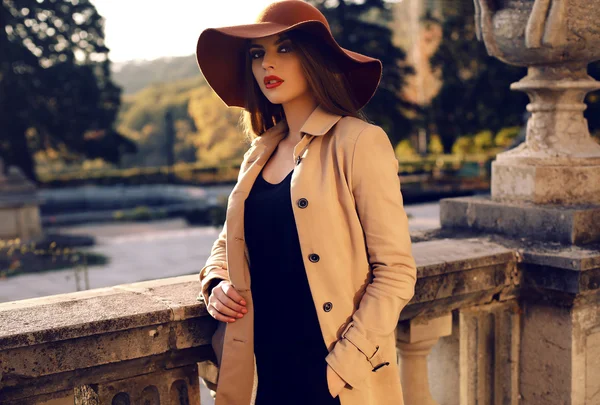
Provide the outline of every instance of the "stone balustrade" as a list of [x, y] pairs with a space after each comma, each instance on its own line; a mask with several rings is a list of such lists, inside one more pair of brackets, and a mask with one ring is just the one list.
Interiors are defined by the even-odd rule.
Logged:
[[[208, 315], [202, 302], [196, 300], [199, 287], [197, 275], [189, 275], [0, 304], [0, 403], [8, 405], [17, 404], [123, 404], [133, 403], [170, 404], [200, 403], [198, 375], [209, 377], [213, 356], [210, 340], [217, 323]], [[452, 334], [452, 311], [495, 302], [505, 296], [511, 299], [516, 282], [517, 257], [513, 251], [497, 243], [473, 238], [427, 240], [413, 243], [419, 276], [416, 295], [401, 316], [398, 329], [398, 344], [407, 405], [435, 404], [427, 386], [427, 355], [439, 338]], [[429, 402], [420, 401], [426, 395]], [[420, 390], [412, 384], [418, 382]]]
[[[415, 297], [401, 314], [397, 330], [398, 355], [406, 405], [501, 404], [517, 405], [526, 388], [523, 382], [535, 379], [528, 368], [544, 373], [574, 356], [576, 360], [568, 375], [581, 372], [585, 377], [575, 381], [584, 398], [597, 388], [598, 369], [592, 356], [600, 350], [600, 316], [597, 311], [600, 250], [595, 247], [568, 247], [516, 243], [499, 235], [478, 236], [464, 231], [439, 229], [413, 235], [413, 252], [418, 265], [418, 279]], [[4, 405], [27, 404], [200, 404], [199, 376], [209, 380], [214, 376], [213, 353], [209, 342], [217, 324], [197, 298], [199, 286], [197, 274], [110, 287], [0, 304], [0, 403]], [[553, 295], [560, 304], [542, 303], [538, 291]], [[572, 382], [553, 376], [552, 384], [567, 385]], [[539, 351], [549, 349], [554, 358], [544, 360]], [[545, 322], [560, 320], [560, 328], [549, 328]], [[594, 404], [590, 402], [531, 402], [551, 403]]]

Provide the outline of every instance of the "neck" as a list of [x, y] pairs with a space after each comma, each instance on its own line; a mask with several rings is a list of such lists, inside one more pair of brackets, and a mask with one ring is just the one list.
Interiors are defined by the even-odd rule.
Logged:
[[283, 105], [284, 112], [289, 131], [288, 135], [286, 137], [288, 141], [294, 144], [298, 143], [301, 139], [300, 130], [307, 119], [317, 106], [318, 104], [315, 98], [308, 94], [304, 97], [299, 97]]

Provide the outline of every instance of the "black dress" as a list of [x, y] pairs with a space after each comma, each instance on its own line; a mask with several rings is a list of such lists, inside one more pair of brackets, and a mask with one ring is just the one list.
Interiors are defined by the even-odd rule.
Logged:
[[326, 376], [327, 364], [325, 360], [328, 352], [322, 336], [304, 267], [291, 201], [290, 186], [293, 169], [282, 182], [275, 184], [267, 182], [260, 173], [245, 203], [245, 236], [250, 262], [251, 289], [254, 305], [255, 352], [258, 377], [256, 405], [340, 405], [339, 397], [332, 398], [328, 390]]

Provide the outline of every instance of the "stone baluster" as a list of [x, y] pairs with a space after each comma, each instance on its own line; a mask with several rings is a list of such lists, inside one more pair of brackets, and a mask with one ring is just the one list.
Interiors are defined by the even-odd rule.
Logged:
[[425, 320], [413, 319], [401, 324], [397, 330], [397, 346], [400, 357], [401, 378], [405, 405], [438, 405], [432, 396], [430, 391], [427, 358], [431, 350], [441, 337], [452, 335], [452, 314], [447, 314], [437, 318]]

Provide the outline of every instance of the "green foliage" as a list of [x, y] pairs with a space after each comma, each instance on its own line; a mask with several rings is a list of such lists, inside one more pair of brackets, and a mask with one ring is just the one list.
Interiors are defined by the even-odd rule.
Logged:
[[405, 51], [395, 46], [392, 41], [392, 30], [386, 25], [393, 19], [391, 5], [383, 0], [366, 0], [362, 1], [340, 0], [331, 6], [332, 1], [324, 0], [310, 0], [309, 2], [319, 8], [328, 20], [334, 37], [340, 46], [381, 60], [383, 64], [383, 74], [378, 90], [368, 104], [364, 107], [363, 111], [370, 120], [383, 127], [393, 144], [397, 144], [401, 140], [407, 138], [412, 131], [413, 123], [409, 117], [414, 115], [418, 107], [402, 98], [401, 93], [406, 83], [406, 76], [414, 73], [414, 69], [405, 63], [406, 56]]
[[473, 139], [474, 148], [475, 148], [474, 152], [479, 153], [491, 149], [494, 145], [493, 140], [494, 138], [491, 130], [483, 130], [476, 134]]
[[474, 142], [472, 137], [466, 136], [458, 137], [452, 146], [452, 154], [460, 155], [464, 155], [472, 153], [474, 149]]
[[516, 138], [518, 136], [522, 128], [518, 126], [512, 126], [514, 127], [509, 127], [501, 129], [496, 135], [494, 139], [495, 145], [501, 147], [505, 148], [509, 146], [515, 137]]
[[442, 154], [444, 151], [443, 145], [440, 136], [434, 134], [430, 136], [430, 138], [428, 147], [428, 151], [432, 154], [435, 155]]
[[475, 155], [488, 154], [495, 151], [504, 149], [511, 144], [512, 140], [519, 134], [521, 127], [517, 126], [511, 127], [503, 128], [495, 134], [489, 129], [483, 130], [474, 135], [459, 136], [452, 146], [452, 153], [458, 155]]
[[395, 148], [395, 153], [397, 158], [401, 160], [408, 157], [413, 157], [417, 156], [417, 154], [412, 144], [412, 142], [408, 139], [404, 139], [397, 144]]
[[36, 179], [32, 154], [44, 149], [54, 149], [65, 160], [79, 160], [84, 156], [117, 162], [123, 153], [135, 150], [135, 145], [114, 130], [113, 125], [120, 103], [120, 88], [111, 81], [108, 49], [104, 44], [103, 20], [89, 0], [70, 1], [4, 0], [0, 6], [0, 102], [3, 107], [0, 122], [2, 133], [0, 140], [0, 154], [8, 165], [19, 166], [32, 181]]
[[142, 131], [146, 125], [152, 125], [158, 127], [164, 126], [164, 116], [167, 109], [172, 112], [174, 120], [183, 119], [189, 119], [188, 112], [188, 103], [192, 92], [198, 88], [206, 86], [206, 81], [199, 75], [194, 78], [176, 81], [177, 82], [154, 84], [149, 86], [134, 95], [124, 97], [124, 102], [118, 118], [118, 125], [132, 131]]
[[193, 142], [197, 150], [196, 157], [197, 161], [206, 165], [214, 165], [228, 161], [235, 162], [241, 162], [244, 152], [249, 147], [238, 127], [241, 110], [236, 108], [226, 108], [213, 91], [206, 87], [197, 90], [192, 94], [188, 110], [189, 114], [194, 121], [197, 131]]
[[168, 110], [172, 115], [175, 135], [175, 163], [188, 162], [197, 162], [202, 165], [218, 165], [227, 162], [234, 164], [241, 162], [244, 153], [248, 146], [238, 126], [240, 110], [226, 107], [208, 86], [202, 77], [195, 78], [176, 81], [177, 82], [152, 85], [132, 96], [127, 96], [119, 120], [119, 129], [138, 144], [138, 154], [126, 156], [123, 160], [123, 166], [129, 167], [142, 166], [149, 167], [167, 164], [167, 144], [165, 116]]

